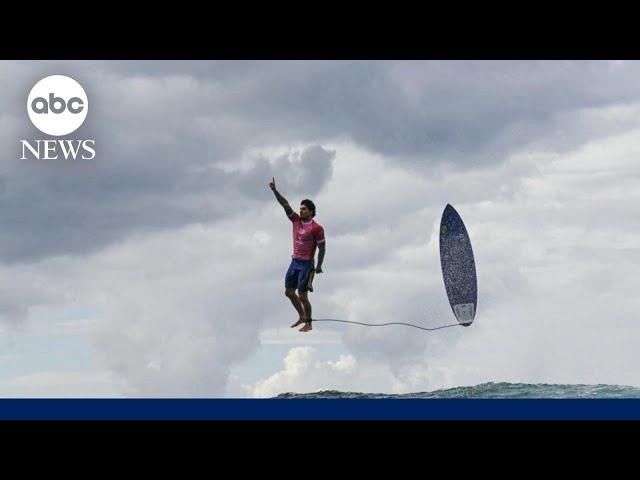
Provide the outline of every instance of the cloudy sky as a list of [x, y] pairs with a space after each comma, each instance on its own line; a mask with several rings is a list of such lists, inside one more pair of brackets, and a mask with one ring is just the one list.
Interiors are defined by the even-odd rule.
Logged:
[[[0, 200], [0, 397], [262, 397], [327, 389], [393, 393], [405, 393], [489, 382], [640, 384], [640, 275], [640, 62], [442, 62], [215, 62], [209, 61], [41, 62], [0, 62]], [[438, 224], [444, 206], [450, 202], [464, 218], [474, 246], [479, 287], [477, 320], [471, 327], [425, 332], [404, 327], [371, 328], [319, 322], [309, 335], [288, 328], [297, 317], [282, 290], [291, 251], [291, 227], [267, 185], [272, 176], [294, 207], [306, 196], [315, 200], [328, 242], [323, 274], [315, 279], [314, 316], [369, 322], [405, 321], [433, 327], [454, 320], [442, 284], [438, 248]], [[20, 140], [47, 138], [30, 123], [25, 107], [29, 90], [41, 77], [64, 74], [81, 82], [90, 100], [86, 123], [67, 139], [96, 139], [97, 157], [90, 161], [21, 160]]]

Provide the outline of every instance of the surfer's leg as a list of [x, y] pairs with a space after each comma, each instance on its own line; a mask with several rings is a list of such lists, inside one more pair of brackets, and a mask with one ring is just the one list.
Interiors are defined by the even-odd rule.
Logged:
[[307, 292], [305, 291], [300, 292], [299, 290], [298, 296], [302, 305], [304, 309], [305, 318], [312, 318], [312, 307], [309, 301]]
[[305, 316], [303, 307], [295, 291], [298, 283], [299, 275], [299, 271], [296, 267], [296, 263], [293, 258], [285, 276], [285, 294], [290, 300], [293, 306], [298, 313], [299, 317], [298, 321], [291, 325], [292, 328], [304, 323]]
[[304, 309], [299, 297], [296, 294], [294, 288], [285, 288], [285, 294], [290, 300], [292, 304], [298, 313], [299, 317], [298, 321], [294, 323], [291, 327], [292, 328], [304, 323], [305, 319], [305, 314]]
[[[299, 291], [298, 295], [301, 303], [304, 309], [305, 319], [312, 319], [312, 307], [309, 301], [308, 296], [306, 291]], [[306, 332], [312, 329], [311, 322], [306, 322], [304, 326], [300, 331]]]

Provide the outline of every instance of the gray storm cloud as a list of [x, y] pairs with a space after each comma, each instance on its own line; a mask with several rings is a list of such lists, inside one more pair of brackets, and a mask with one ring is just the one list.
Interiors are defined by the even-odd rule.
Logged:
[[[13, 79], [2, 92], [4, 133], [0, 142], [6, 156], [0, 180], [3, 201], [0, 253], [5, 262], [25, 261], [61, 253], [82, 254], [121, 239], [132, 231], [172, 228], [198, 221], [214, 221], [227, 213], [228, 204], [250, 202], [256, 190], [251, 183], [257, 175], [275, 175], [270, 163], [257, 163], [254, 171], [230, 177], [215, 171], [218, 165], [239, 160], [247, 149], [278, 145], [319, 143], [345, 138], [375, 152], [389, 156], [429, 176], [438, 161], [461, 166], [502, 163], [508, 153], [529, 144], [551, 144], [555, 149], [571, 147], [599, 131], [590, 121], [570, 118], [586, 109], [635, 101], [640, 95], [640, 87], [634, 80], [640, 67], [634, 62], [620, 65], [606, 62], [121, 62], [5, 62], [4, 75]], [[53, 69], [78, 77], [90, 96], [91, 114], [77, 135], [97, 139], [100, 154], [96, 162], [68, 165], [20, 162], [16, 158], [18, 139], [38, 135], [25, 116], [24, 100], [31, 83]], [[311, 178], [294, 179], [318, 192], [330, 171], [303, 159], [307, 169], [285, 169], [288, 175], [304, 172]], [[210, 198], [223, 188], [226, 195], [220, 202]], [[620, 129], [634, 119], [612, 121]]]

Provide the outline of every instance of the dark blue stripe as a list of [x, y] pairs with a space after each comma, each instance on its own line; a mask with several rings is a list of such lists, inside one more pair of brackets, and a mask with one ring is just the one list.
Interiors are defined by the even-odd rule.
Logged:
[[68, 419], [72, 420], [133, 419], [151, 420], [160, 419], [190, 420], [195, 419], [224, 420], [286, 419], [295, 420], [349, 419], [366, 420], [384, 419], [391, 420], [419, 419], [426, 420], [513, 420], [556, 419], [579, 420], [598, 419], [605, 420], [640, 419], [640, 399], [400, 399], [178, 399], [0, 399], [0, 419]]

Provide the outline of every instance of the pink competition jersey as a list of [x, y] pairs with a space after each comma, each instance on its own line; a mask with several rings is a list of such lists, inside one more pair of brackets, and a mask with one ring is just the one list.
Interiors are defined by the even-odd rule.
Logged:
[[293, 224], [293, 257], [302, 260], [314, 260], [316, 246], [325, 241], [323, 227], [312, 219], [307, 222], [303, 222], [298, 214], [294, 212], [289, 217]]

